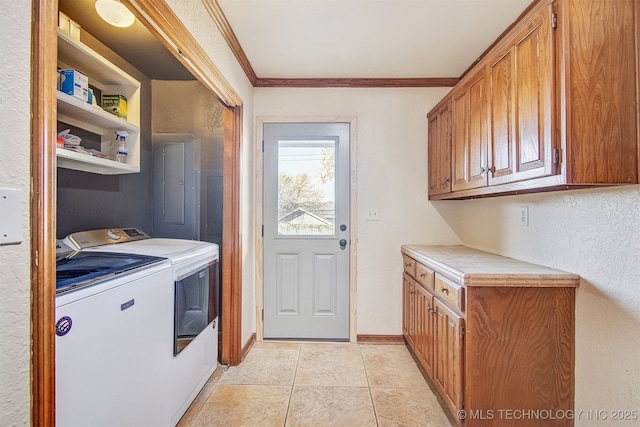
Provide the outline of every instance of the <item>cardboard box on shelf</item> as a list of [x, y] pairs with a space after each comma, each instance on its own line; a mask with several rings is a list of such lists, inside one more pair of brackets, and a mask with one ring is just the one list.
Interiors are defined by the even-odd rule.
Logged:
[[58, 25], [61, 30], [67, 33], [71, 32], [70, 31], [70, 20], [69, 16], [61, 12], [59, 12], [59, 14]]
[[126, 108], [127, 104], [127, 99], [123, 95], [115, 94], [102, 94], [102, 107], [104, 110], [124, 119], [128, 118], [127, 117], [127, 112]]
[[76, 22], [72, 20], [70, 20], [69, 31], [70, 36], [76, 40], [80, 41], [81, 31], [81, 25]]
[[59, 71], [60, 76], [61, 74], [60, 90], [65, 93], [80, 99], [86, 102], [88, 98], [88, 77], [73, 69], [64, 69]]

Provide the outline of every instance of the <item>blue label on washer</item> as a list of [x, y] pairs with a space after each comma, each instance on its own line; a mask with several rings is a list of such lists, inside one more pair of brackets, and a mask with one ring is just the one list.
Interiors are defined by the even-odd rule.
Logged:
[[68, 316], [64, 316], [57, 321], [56, 326], [56, 335], [59, 336], [63, 336], [65, 335], [71, 330], [72, 326], [72, 319]]
[[122, 304], [121, 305], [121, 311], [123, 311], [129, 308], [135, 304], [135, 300], [133, 299], [131, 300], [126, 302]]

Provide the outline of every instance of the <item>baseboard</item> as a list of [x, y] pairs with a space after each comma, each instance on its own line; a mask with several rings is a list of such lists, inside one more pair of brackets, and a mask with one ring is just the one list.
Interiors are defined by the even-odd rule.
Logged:
[[404, 339], [402, 335], [379, 335], [361, 334], [357, 334], [357, 343], [362, 344], [392, 344], [397, 345], [405, 343]]
[[256, 341], [256, 333], [253, 333], [243, 347], [241, 352], [240, 359], [241, 363], [243, 361], [253, 345]]

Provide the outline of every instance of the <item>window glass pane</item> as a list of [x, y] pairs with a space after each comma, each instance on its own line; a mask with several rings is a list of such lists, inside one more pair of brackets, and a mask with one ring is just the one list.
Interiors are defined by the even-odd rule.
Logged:
[[292, 141], [280, 140], [278, 146], [278, 234], [292, 236], [321, 235], [335, 235], [335, 141], [331, 140], [300, 140]]

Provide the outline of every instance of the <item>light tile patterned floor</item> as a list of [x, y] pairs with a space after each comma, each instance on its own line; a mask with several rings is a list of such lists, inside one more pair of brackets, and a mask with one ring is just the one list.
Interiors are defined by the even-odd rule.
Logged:
[[255, 427], [270, 426], [350, 427], [367, 426], [399, 426], [452, 427], [437, 398], [425, 381], [405, 345], [363, 345], [343, 343], [290, 343], [262, 342], [254, 345], [241, 365], [213, 375], [179, 423], [178, 427], [203, 426]]

